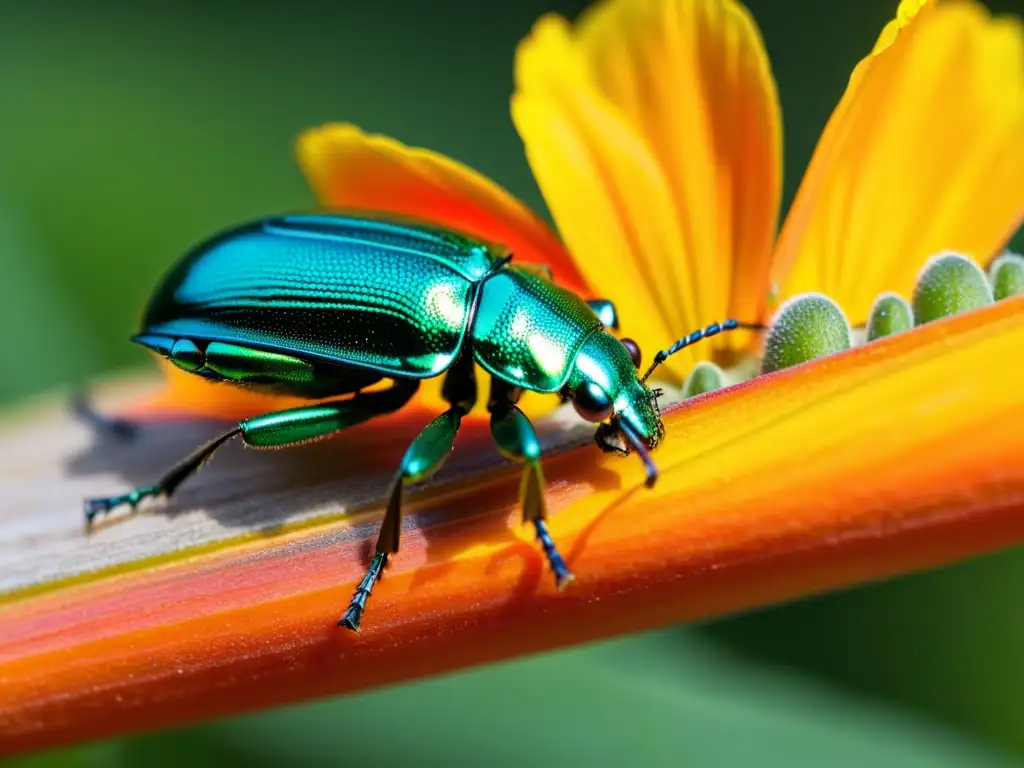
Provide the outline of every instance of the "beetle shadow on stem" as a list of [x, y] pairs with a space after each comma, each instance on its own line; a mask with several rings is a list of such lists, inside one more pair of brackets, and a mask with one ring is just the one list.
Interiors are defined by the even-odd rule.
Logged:
[[[89, 537], [97, 547], [129, 538], [140, 543], [139, 550], [150, 555], [252, 532], [271, 535], [287, 524], [351, 515], [365, 541], [363, 552], [368, 562], [380, 519], [358, 519], [363, 511], [382, 506], [395, 471], [408, 445], [436, 413], [415, 405], [401, 412], [378, 418], [318, 442], [276, 450], [247, 450], [237, 438], [220, 448], [206, 467], [187, 479], [169, 501], [144, 501], [136, 516], [119, 509], [106, 518], [98, 518]], [[520, 525], [517, 495], [521, 466], [502, 459], [490, 437], [486, 413], [466, 416], [452, 455], [440, 471], [425, 485], [433, 490], [421, 499], [418, 487], [408, 488], [403, 543], [419, 536], [421, 553], [431, 565], [420, 577], [427, 581], [443, 574], [446, 557], [468, 545], [488, 543], [513, 545], [504, 556], [542, 559], [541, 551], [516, 536], [511, 526]], [[138, 421], [132, 439], [119, 438], [92, 425], [81, 448], [66, 460], [67, 474], [82, 481], [87, 496], [119, 493], [153, 483], [185, 455], [232, 427], [232, 423], [192, 420]], [[558, 485], [565, 465], [558, 454], [591, 442], [593, 432], [542, 422], [537, 426], [553, 472], [548, 485]], [[468, 482], [482, 483], [479, 505], [447, 503], [445, 489]], [[587, 482], [597, 489], [619, 481], [616, 474], [590, 470]], [[478, 514], [478, 510], [493, 510], [497, 499], [509, 508], [506, 515]], [[521, 587], [532, 591], [544, 572], [530, 567], [531, 583]], [[159, 518], [179, 518], [169, 529]]]
[[[145, 500], [140, 506], [138, 515], [159, 514], [173, 518], [200, 509], [214, 522], [224, 528], [271, 531], [285, 523], [320, 514], [337, 514], [381, 501], [405, 449], [434, 414], [404, 413], [380, 418], [316, 442], [272, 450], [250, 449], [237, 438], [222, 446], [200, 470], [187, 478], [169, 500]], [[70, 458], [66, 468], [71, 476], [113, 475], [118, 478], [103, 493], [118, 493], [156, 482], [174, 464], [204, 444], [233, 427], [234, 423], [199, 420], [137, 421], [132, 439], [121, 439], [95, 428], [86, 448]], [[130, 517], [128, 509], [118, 509], [92, 526], [96, 532]], [[460, 435], [459, 444], [472, 443], [468, 450], [477, 457], [487, 450], [477, 434]], [[458, 449], [450, 462], [459, 466]], [[490, 463], [501, 462], [493, 450]]]

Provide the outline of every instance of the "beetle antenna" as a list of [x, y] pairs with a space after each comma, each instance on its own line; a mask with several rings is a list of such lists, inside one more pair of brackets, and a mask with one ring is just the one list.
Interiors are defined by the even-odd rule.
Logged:
[[643, 442], [633, 429], [627, 423], [619, 421], [618, 425], [621, 432], [627, 438], [635, 452], [639, 455], [644, 464], [646, 473], [645, 486], [652, 489], [659, 476], [659, 471], [650, 454]]
[[765, 330], [766, 326], [755, 323], [741, 323], [733, 318], [718, 323], [714, 323], [700, 330], [694, 331], [675, 342], [670, 348], [658, 352], [649, 368], [640, 380], [643, 384], [655, 369], [671, 356], [686, 347], [706, 338], [716, 335], [721, 332], [740, 329], [755, 330]]

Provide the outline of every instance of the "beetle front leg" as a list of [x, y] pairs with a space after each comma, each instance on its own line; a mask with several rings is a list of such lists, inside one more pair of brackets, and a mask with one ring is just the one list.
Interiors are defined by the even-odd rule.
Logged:
[[450, 454], [465, 411], [460, 406], [453, 406], [426, 426], [407, 449], [392, 485], [386, 510], [376, 544], [375, 553], [365, 576], [358, 586], [338, 625], [358, 632], [365, 606], [374, 586], [379, 579], [391, 555], [399, 550], [402, 493], [404, 486], [424, 480], [436, 472]]
[[574, 578], [548, 531], [546, 523], [547, 511], [544, 490], [545, 483], [541, 465], [541, 448], [534, 429], [527, 416], [510, 400], [514, 390], [509, 389], [506, 384], [495, 381], [489, 408], [491, 414], [490, 427], [492, 436], [502, 454], [507, 458], [525, 463], [520, 489], [520, 495], [524, 522], [531, 522], [554, 575], [558, 589], [564, 589]]
[[244, 420], [231, 429], [217, 437], [174, 466], [155, 484], [139, 487], [126, 494], [85, 500], [86, 525], [90, 525], [98, 515], [107, 513], [122, 506], [129, 506], [133, 511], [143, 499], [162, 496], [170, 497], [181, 483], [200, 468], [216, 450], [231, 439], [240, 435], [247, 445], [263, 448], [276, 448], [299, 444], [327, 436], [379, 415], [401, 408], [412, 396], [418, 387], [416, 381], [397, 381], [392, 388], [368, 393], [361, 393], [342, 401], [324, 403], [275, 412]]

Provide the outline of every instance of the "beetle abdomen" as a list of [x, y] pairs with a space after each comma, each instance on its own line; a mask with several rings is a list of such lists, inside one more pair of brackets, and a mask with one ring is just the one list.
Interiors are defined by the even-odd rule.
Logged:
[[258, 222], [222, 235], [192, 252], [170, 273], [156, 293], [145, 318], [143, 334], [223, 342], [375, 370], [387, 375], [421, 378], [437, 375], [448, 368], [459, 352], [469, 320], [474, 284], [491, 270], [496, 258], [484, 245], [426, 228], [339, 216], [292, 216]]

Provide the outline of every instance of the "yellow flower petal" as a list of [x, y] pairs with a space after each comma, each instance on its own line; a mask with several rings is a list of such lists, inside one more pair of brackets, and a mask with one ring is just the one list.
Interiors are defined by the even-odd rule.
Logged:
[[[780, 129], [775, 88], [757, 29], [743, 7], [725, 0], [658, 2], [611, 0], [593, 8], [574, 30], [561, 17], [545, 16], [518, 49], [512, 112], [533, 170], [563, 237], [590, 285], [616, 296], [625, 334], [636, 338], [645, 350], [658, 349], [688, 331], [731, 314], [752, 320], [762, 305], [780, 189]], [[697, 360], [707, 358], [712, 347], [696, 347], [675, 361], [674, 373], [680, 379]], [[719, 348], [735, 346], [735, 339], [720, 338]]]
[[693, 286], [678, 286], [668, 265], [683, 265], [682, 245], [665, 179], [647, 144], [612, 106], [592, 88], [564, 20], [550, 16], [538, 23], [531, 38], [520, 48], [516, 64], [518, 89], [512, 100], [512, 116], [524, 141], [531, 167], [562, 235], [588, 281], [598, 292], [613, 288], [623, 333], [636, 339], [647, 354], [668, 344], [678, 329], [697, 324], [688, 299], [693, 295]]
[[811, 290], [822, 291], [840, 302], [853, 322], [865, 321], [874, 297], [888, 289], [910, 295], [918, 272], [928, 256], [949, 248], [985, 262], [996, 255], [1024, 218], [1024, 30], [1019, 20], [993, 19], [979, 3], [940, 1], [909, 9], [898, 37], [887, 27], [874, 54], [859, 64], [816, 149], [777, 246], [772, 282], [781, 286], [780, 297]]
[[917, 15], [931, 0], [901, 0], [897, 10], [896, 17], [884, 27], [871, 53], [877, 54], [889, 47], [896, 38], [900, 30], [913, 20]]
[[600, 3], [583, 16], [578, 26], [578, 38], [600, 91], [621, 110], [648, 142], [661, 165], [670, 188], [686, 251], [687, 267], [697, 290], [692, 298], [698, 323], [712, 322], [727, 314], [747, 321], [757, 318], [764, 306], [767, 280], [780, 203], [782, 163], [780, 111], [775, 83], [760, 32], [744, 5], [728, 0], [643, 0]]

